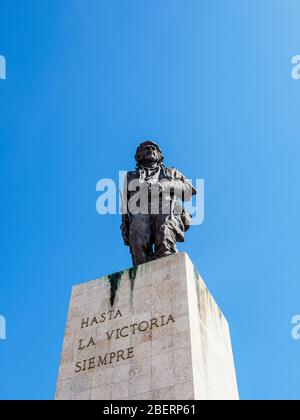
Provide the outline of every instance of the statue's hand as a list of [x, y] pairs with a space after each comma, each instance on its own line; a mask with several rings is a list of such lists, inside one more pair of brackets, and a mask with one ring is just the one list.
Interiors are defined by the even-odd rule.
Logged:
[[125, 246], [129, 246], [130, 244], [129, 245], [129, 240], [127, 238], [123, 238], [123, 242]]

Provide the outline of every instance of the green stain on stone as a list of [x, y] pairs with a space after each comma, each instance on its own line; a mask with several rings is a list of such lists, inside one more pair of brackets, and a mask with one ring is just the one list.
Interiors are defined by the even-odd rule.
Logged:
[[133, 266], [128, 270], [129, 274], [129, 278], [131, 285], [131, 292], [130, 301], [132, 307], [133, 298], [133, 294], [135, 279], [137, 274], [138, 268], [138, 266]]
[[122, 271], [118, 271], [120, 272], [113, 273], [107, 276], [110, 283], [110, 301], [112, 307], [120, 284], [120, 281], [124, 272]]
[[201, 280], [200, 279], [199, 273], [198, 272], [194, 266], [194, 274], [197, 281]]
[[129, 269], [129, 277], [131, 284], [131, 291], [133, 291], [134, 285], [135, 280], [138, 269], [138, 266], [134, 266]]

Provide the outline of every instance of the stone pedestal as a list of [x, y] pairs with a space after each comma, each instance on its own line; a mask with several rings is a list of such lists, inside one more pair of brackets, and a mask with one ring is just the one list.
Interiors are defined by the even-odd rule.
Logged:
[[134, 268], [109, 275], [74, 287], [72, 293], [57, 385], [56, 399], [111, 400], [178, 400], [239, 399], [228, 324], [190, 260], [187, 254], [182, 253], [153, 261]]

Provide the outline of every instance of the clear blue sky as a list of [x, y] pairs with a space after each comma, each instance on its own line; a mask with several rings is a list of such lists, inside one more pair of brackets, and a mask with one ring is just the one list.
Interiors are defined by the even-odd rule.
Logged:
[[300, 82], [291, 78], [291, 57], [300, 53], [300, 5], [298, 0], [46, 0], [1, 0], [0, 21], [0, 53], [7, 59], [7, 81], [0, 80], [0, 110], [1, 256], [0, 313], [7, 318], [7, 341], [0, 341], [0, 398], [53, 399], [71, 286], [129, 266], [130, 260], [127, 248], [123, 247], [119, 230], [120, 216], [99, 216], [95, 210], [97, 180], [101, 178], [117, 178], [118, 171], [134, 168], [133, 156], [139, 140], [151, 138], [158, 141], [165, 153], [167, 165], [175, 166], [191, 178], [205, 178], [205, 223], [188, 231], [186, 243], [179, 248], [188, 252], [230, 323], [241, 399], [300, 398], [299, 381], [300, 341], [291, 340], [291, 317], [300, 313], [299, 216], [300, 141], [299, 136]]

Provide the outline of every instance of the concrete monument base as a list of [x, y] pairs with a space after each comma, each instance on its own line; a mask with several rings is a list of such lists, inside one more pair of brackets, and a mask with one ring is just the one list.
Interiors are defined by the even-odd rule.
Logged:
[[92, 281], [73, 287], [57, 385], [56, 399], [85, 400], [207, 400], [215, 399], [234, 400], [239, 399], [228, 324], [190, 260], [187, 254], [182, 253], [160, 259]]

